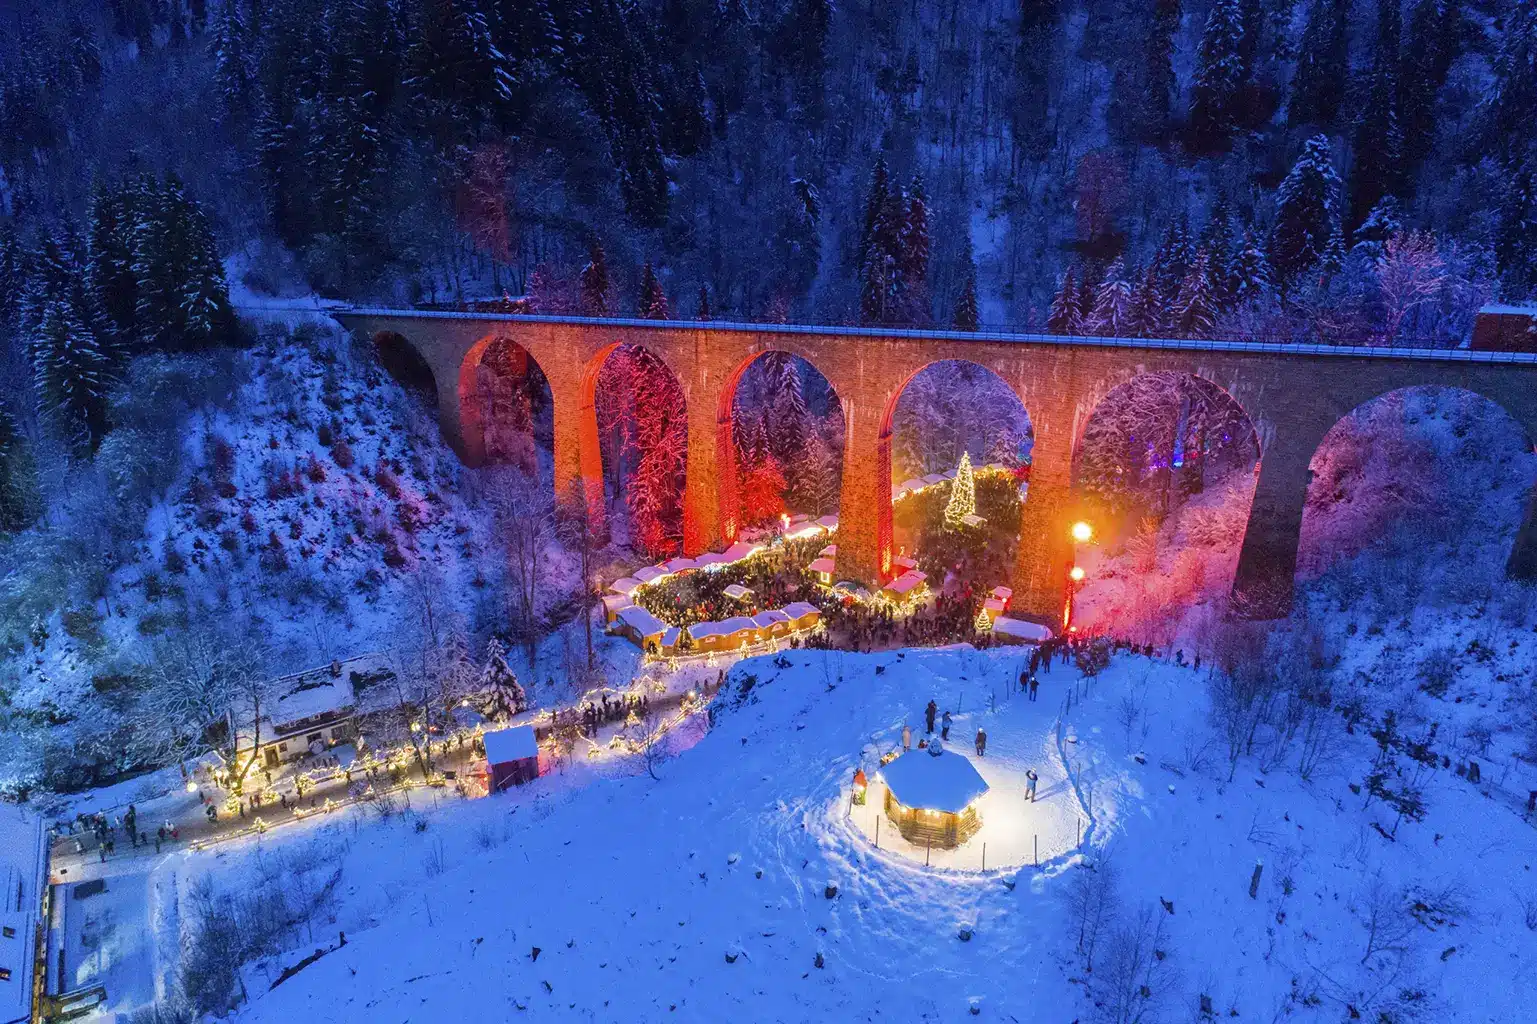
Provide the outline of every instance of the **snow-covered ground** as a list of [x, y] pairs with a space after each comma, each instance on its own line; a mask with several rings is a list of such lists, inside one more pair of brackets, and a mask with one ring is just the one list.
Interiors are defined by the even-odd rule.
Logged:
[[[312, 830], [289, 830], [210, 853], [165, 857], [147, 880], [121, 882], [155, 927], [117, 962], [139, 965], [198, 943], [193, 894], [206, 873], [217, 890], [258, 903], [276, 892], [315, 907], [244, 971], [240, 1021], [395, 1021], [531, 1015], [550, 1020], [965, 1020], [975, 1005], [985, 1017], [1016, 1021], [1113, 1019], [1118, 994], [1166, 1019], [1195, 1019], [1204, 994], [1218, 1017], [1339, 1021], [1357, 1011], [1367, 1020], [1516, 1021], [1537, 998], [1537, 939], [1524, 910], [1537, 900], [1532, 826], [1514, 809], [1446, 769], [1433, 773], [1424, 821], [1394, 826], [1392, 812], [1354, 792], [1377, 749], [1363, 725], [1351, 736], [1329, 715], [1331, 754], [1307, 782], [1297, 772], [1300, 744], [1279, 755], [1240, 758], [1233, 780], [1207, 718], [1205, 673], [1123, 654], [1093, 681], [1061, 666], [1043, 678], [1038, 702], [1007, 694], [1020, 654], [953, 650], [859, 655], [801, 651], [737, 664], [706, 732], [702, 716], [674, 737], [678, 747], [653, 780], [637, 763], [578, 763], [506, 797], [444, 803], [382, 821], [365, 806]], [[1042, 804], [1018, 809], [1034, 823], [1083, 814], [1084, 853], [1042, 849], [1043, 866], [933, 865], [873, 842], [848, 814], [852, 770], [899, 743], [902, 723], [920, 724], [929, 698], [955, 713], [954, 735], [990, 734], [984, 772], [1042, 763]], [[111, 1000], [119, 1011], [150, 994], [155, 971], [137, 978]], [[348, 941], [273, 988], [272, 980], [316, 950], [334, 947], [342, 931]], [[1019, 798], [1007, 781], [989, 797]]]

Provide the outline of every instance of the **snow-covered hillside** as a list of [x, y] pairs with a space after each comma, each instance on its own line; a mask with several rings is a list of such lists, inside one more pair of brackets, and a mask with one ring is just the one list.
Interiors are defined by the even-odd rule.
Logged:
[[[269, 946], [244, 971], [239, 1021], [397, 1021], [478, 1017], [597, 1021], [969, 1020], [970, 1014], [1015, 1021], [1173, 1019], [1231, 1019], [1517, 1021], [1537, 995], [1537, 894], [1531, 825], [1514, 809], [1446, 769], [1430, 772], [1424, 821], [1395, 823], [1391, 809], [1356, 792], [1379, 749], [1366, 730], [1377, 705], [1402, 701], [1410, 687], [1381, 685], [1352, 736], [1333, 712], [1283, 748], [1264, 729], [1233, 775], [1207, 718], [1206, 673], [1123, 654], [1091, 682], [1061, 665], [1044, 677], [1038, 702], [1007, 694], [1020, 654], [963, 650], [855, 655], [803, 652], [738, 664], [717, 704], [713, 729], [684, 729], [657, 782], [636, 765], [576, 766], [507, 797], [450, 803], [381, 822], [364, 806], [316, 831], [287, 830], [216, 855], [170, 855], [149, 879], [161, 922], [150, 941], [159, 949], [198, 950], [210, 919], [246, 920], [282, 892], [299, 925], [262, 931]], [[988, 760], [1041, 769], [1041, 803], [1028, 805], [1019, 791], [994, 791], [1001, 810], [1034, 821], [1086, 821], [1083, 853], [1043, 851], [1042, 866], [926, 868], [919, 857], [875, 846], [848, 816], [851, 773], [893, 747], [930, 698], [953, 712], [962, 750], [979, 724], [989, 733]], [[338, 940], [347, 942], [271, 988], [284, 969]]]
[[[153, 678], [158, 643], [193, 632], [218, 634], [228, 645], [250, 645], [255, 669], [274, 676], [366, 652], [394, 649], [415, 633], [428, 609], [473, 642], [506, 625], [505, 559], [495, 536], [496, 489], [522, 483], [464, 469], [443, 442], [433, 415], [380, 369], [370, 352], [357, 348], [324, 316], [284, 313], [256, 320], [257, 342], [247, 349], [210, 356], [230, 393], [197, 390], [179, 424], [150, 433], [120, 426], [91, 468], [66, 483], [74, 501], [105, 505], [108, 519], [147, 509], [140, 521], [111, 524], [131, 538], [109, 549], [106, 540], [86, 555], [100, 564], [99, 594], [84, 593], [70, 557], [51, 545], [61, 532], [87, 536], [94, 520], [63, 501], [54, 521], [23, 534], [6, 552], [14, 563], [3, 593], [7, 622], [35, 607], [31, 626], [14, 638], [19, 647], [0, 664], [0, 686], [19, 710], [57, 718], [52, 730], [17, 717], [0, 758], [0, 787], [50, 777], [56, 786], [76, 779], [63, 755], [85, 738], [109, 749], [81, 758], [111, 768], [112, 759], [133, 760], [113, 737], [132, 714], [133, 697]], [[541, 609], [564, 602], [575, 577], [566, 559], [553, 552], [542, 564]], [[201, 362], [135, 364], [128, 381], [168, 392]], [[156, 402], [153, 394], [118, 400], [119, 416]], [[146, 436], [182, 446], [179, 452], [144, 450]]]

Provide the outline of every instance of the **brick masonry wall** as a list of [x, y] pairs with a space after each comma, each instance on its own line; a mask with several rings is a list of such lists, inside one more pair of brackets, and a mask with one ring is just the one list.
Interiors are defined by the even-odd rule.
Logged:
[[[719, 547], [735, 537], [736, 487], [730, 425], [733, 390], [747, 364], [764, 352], [779, 349], [805, 358], [825, 376], [842, 402], [847, 428], [839, 540], [839, 575], [875, 582], [888, 578], [892, 552], [890, 434], [892, 413], [904, 385], [928, 364], [963, 358], [998, 374], [1024, 403], [1035, 432], [1032, 481], [1022, 512], [1014, 585], [1016, 609], [1050, 625], [1061, 621], [1073, 548], [1067, 531], [1074, 517], [1073, 457], [1084, 427], [1098, 402], [1117, 386], [1143, 372], [1172, 371], [1196, 374], [1222, 387], [1244, 408], [1256, 426], [1262, 449], [1258, 483], [1234, 585], [1235, 607], [1256, 618], [1284, 615], [1289, 608], [1311, 457], [1329, 429], [1353, 409], [1388, 392], [1414, 385], [1443, 385], [1471, 390], [1501, 405], [1533, 438], [1537, 436], [1537, 369], [1535, 365], [1359, 356], [1250, 348], [1177, 349], [1129, 340], [1111, 345], [1048, 339], [696, 325], [358, 311], [336, 314], [344, 326], [370, 337], [385, 330], [402, 335], [423, 357], [435, 374], [443, 433], [469, 466], [484, 461], [483, 429], [474, 398], [474, 369], [491, 341], [505, 338], [525, 348], [550, 381], [554, 410], [554, 487], [563, 500], [584, 491], [598, 516], [602, 514], [601, 460], [594, 407], [594, 384], [604, 358], [619, 343], [642, 345], [668, 365], [684, 389], [688, 418], [684, 536], [689, 555]], [[1537, 577], [1537, 531], [1530, 508], [1508, 567], [1514, 574]]]

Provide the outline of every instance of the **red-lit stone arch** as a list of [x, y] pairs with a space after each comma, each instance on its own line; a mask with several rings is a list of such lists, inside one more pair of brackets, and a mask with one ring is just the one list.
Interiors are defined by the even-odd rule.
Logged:
[[[616, 352], [623, 348], [634, 349], [653, 360], [656, 366], [665, 371], [673, 388], [677, 389], [677, 399], [683, 406], [684, 421], [681, 425], [681, 454], [686, 466], [687, 424], [687, 392], [678, 374], [662, 353], [648, 346], [629, 341], [615, 341], [601, 347], [583, 366], [580, 384], [578, 419], [578, 440], [581, 489], [587, 504], [589, 520], [601, 535], [606, 535], [607, 517], [603, 478], [604, 466], [598, 409], [598, 392], [604, 369]], [[680, 473], [677, 496], [680, 509], [684, 502], [684, 484]], [[570, 500], [570, 496], [562, 495], [562, 500]]]
[[945, 363], [964, 362], [976, 367], [1002, 382], [1025, 412], [1027, 422], [1032, 422], [1028, 406], [1015, 388], [990, 368], [970, 360], [930, 360], [906, 373], [899, 385], [891, 391], [880, 418], [876, 450], [876, 492], [873, 499], [877, 517], [876, 532], [876, 562], [881, 582], [887, 580], [892, 576], [893, 540], [894, 530], [893, 513], [892, 447], [897, 411], [901, 398], [913, 381], [927, 370]]
[[480, 369], [488, 357], [498, 358], [505, 355], [514, 370], [525, 376], [536, 373], [542, 384], [545, 401], [553, 408], [553, 395], [543, 368], [525, 347], [509, 338], [493, 333], [482, 338], [469, 348], [459, 365], [457, 386], [460, 438], [463, 459], [470, 466], [483, 466], [488, 461], [486, 410], [480, 386]]
[[[1295, 576], [1302, 581], [1321, 574], [1335, 559], [1369, 549], [1377, 541], [1413, 536], [1415, 549], [1432, 550], [1437, 529], [1443, 539], [1488, 525], [1499, 530], [1482, 573], [1491, 578], [1501, 573], [1516, 579], [1537, 579], [1537, 536], [1531, 511], [1537, 504], [1537, 440], [1506, 405], [1468, 387], [1410, 386], [1383, 392], [1340, 417], [1317, 442], [1308, 465], [1309, 483], [1299, 531]], [[1462, 494], [1443, 473], [1452, 460], [1469, 460], [1463, 449], [1469, 443], [1492, 460], [1487, 470], [1465, 483], [1481, 487], [1486, 500], [1465, 505], [1459, 513], [1440, 512], [1442, 523], [1410, 517], [1456, 507], [1448, 495]], [[1455, 441], [1445, 441], [1447, 450], [1437, 453], [1430, 438], [1438, 419], [1447, 420]], [[1426, 423], [1423, 444], [1395, 429], [1394, 418], [1407, 428]], [[1481, 510], [1506, 521], [1483, 524], [1475, 518]], [[1410, 522], [1425, 528], [1423, 534], [1404, 531]], [[1503, 482], [1504, 498], [1486, 497]], [[1482, 422], [1460, 424], [1453, 421], [1464, 417]], [[1492, 507], [1499, 501], [1510, 502], [1510, 509]]]
[[[1263, 449], [1260, 430], [1249, 410], [1229, 389], [1200, 373], [1170, 369], [1130, 373], [1104, 390], [1075, 425], [1071, 463], [1073, 517], [1093, 524], [1096, 546], [1079, 552], [1090, 578], [1074, 587], [1075, 618], [1089, 629], [1114, 629], [1142, 642], [1165, 642], [1177, 634], [1187, 609], [1206, 602], [1223, 609], [1237, 582], [1241, 549], [1255, 498]], [[1155, 504], [1145, 506], [1130, 496], [1143, 489], [1129, 484], [1123, 491], [1130, 499], [1121, 507], [1092, 489], [1092, 480], [1107, 477], [1120, 461], [1128, 471], [1152, 468], [1162, 480], [1162, 492]], [[1197, 416], [1194, 429], [1218, 429], [1227, 434], [1212, 455], [1227, 462], [1226, 488], [1201, 498], [1208, 486], [1204, 435], [1191, 438], [1185, 424], [1188, 416]], [[1154, 559], [1138, 571], [1099, 575], [1096, 564], [1111, 553]], [[1170, 536], [1163, 517], [1180, 511], [1189, 502], [1204, 502], [1204, 513]], [[1142, 554], [1134, 555], [1130, 544], [1149, 515], [1157, 525], [1160, 543], [1140, 546]], [[1136, 436], [1139, 425], [1154, 425], [1152, 436]], [[1182, 488], [1194, 485], [1183, 502], [1175, 500]]]
[[435, 415], [438, 407], [438, 387], [430, 365], [417, 349], [405, 336], [393, 331], [378, 331], [371, 336], [376, 357], [381, 367], [407, 391], [416, 395]]
[[[739, 462], [735, 439], [736, 403], [742, 381], [751, 366], [772, 353], [787, 356], [810, 368], [824, 381], [845, 422], [845, 443], [849, 435], [847, 419], [847, 404], [830, 377], [809, 356], [790, 347], [757, 350], [738, 364], [729, 374], [720, 390], [716, 413], [715, 445], [716, 449], [717, 508], [720, 535], [724, 543], [729, 544], [736, 540], [742, 527]], [[836, 453], [841, 465], [846, 452]]]

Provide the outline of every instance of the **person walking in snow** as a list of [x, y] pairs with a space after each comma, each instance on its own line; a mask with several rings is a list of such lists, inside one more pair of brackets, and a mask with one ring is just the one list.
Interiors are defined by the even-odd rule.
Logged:
[[911, 730], [909, 726], [904, 724], [902, 731], [902, 744], [904, 752], [911, 751]]
[[1034, 702], [1037, 698], [1039, 683], [1038, 679], [1033, 674], [1029, 680], [1029, 700]]
[[1026, 776], [1027, 780], [1026, 791], [1026, 796], [1029, 802], [1034, 803], [1036, 799], [1038, 776], [1036, 772], [1032, 769], [1027, 769]]
[[942, 727], [941, 736], [943, 740], [948, 741], [952, 718], [950, 713], [947, 709], [943, 714], [942, 721]]
[[984, 756], [987, 739], [985, 731], [979, 727], [975, 739], [975, 746], [976, 752], [979, 757]]
[[928, 703], [925, 710], [926, 719], [927, 733], [932, 734], [934, 731], [936, 715], [938, 710], [935, 702], [931, 699]]

